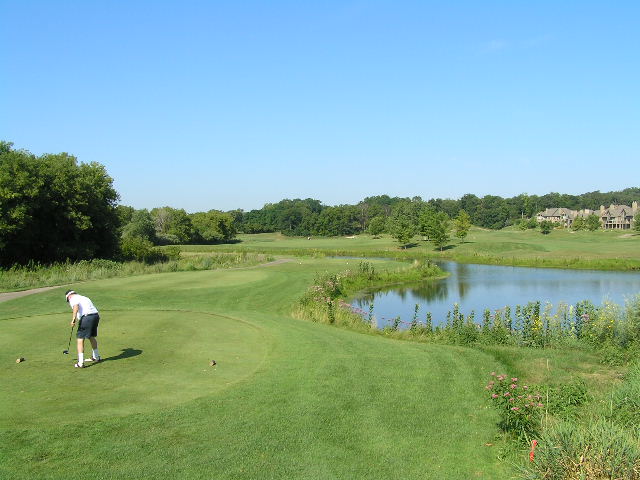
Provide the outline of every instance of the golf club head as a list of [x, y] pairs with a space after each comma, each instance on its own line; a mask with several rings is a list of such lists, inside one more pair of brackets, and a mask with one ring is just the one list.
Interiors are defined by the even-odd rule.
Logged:
[[69, 353], [69, 351], [67, 350], [63, 350], [63, 354], [68, 355]]

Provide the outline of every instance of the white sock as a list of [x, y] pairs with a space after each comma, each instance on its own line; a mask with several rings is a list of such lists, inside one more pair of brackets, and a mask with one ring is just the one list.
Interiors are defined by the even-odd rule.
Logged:
[[82, 365], [84, 362], [84, 354], [82, 353], [78, 353], [78, 364]]
[[92, 354], [93, 358], [98, 359], [100, 358], [98, 351], [98, 349], [92, 349]]

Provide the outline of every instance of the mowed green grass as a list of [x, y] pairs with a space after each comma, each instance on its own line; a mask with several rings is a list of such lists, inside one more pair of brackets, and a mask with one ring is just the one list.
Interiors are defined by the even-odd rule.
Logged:
[[[347, 268], [346, 260], [304, 259], [267, 267], [235, 270], [173, 273], [88, 282], [76, 288], [93, 299], [102, 312], [99, 340], [105, 362], [81, 370], [72, 368], [74, 355], [61, 355], [67, 344], [70, 314], [60, 289], [0, 304], [0, 375], [1, 393], [0, 478], [53, 479], [77, 477], [80, 472], [95, 479], [135, 478], [260, 479], [426, 479], [512, 478], [511, 466], [499, 460], [497, 448], [485, 445], [495, 441], [497, 417], [485, 398], [484, 388], [488, 372], [502, 368], [492, 355], [471, 349], [402, 342], [293, 319], [288, 312], [318, 271], [339, 271]], [[396, 267], [398, 263], [377, 261], [377, 268]], [[16, 365], [15, 361], [20, 355], [27, 361]], [[219, 364], [210, 368], [212, 358]]]
[[531, 259], [571, 259], [588, 260], [621, 259], [640, 260], [640, 235], [632, 231], [616, 231], [574, 232], [563, 229], [553, 230], [549, 235], [543, 235], [537, 230], [521, 230], [513, 227], [495, 231], [473, 228], [463, 242], [453, 236], [448, 246], [443, 252], [439, 252], [429, 243], [416, 236], [414, 240], [415, 246], [406, 250], [400, 249], [398, 242], [386, 234], [377, 239], [369, 235], [359, 235], [354, 238], [340, 237], [313, 237], [309, 240], [298, 237], [287, 237], [278, 233], [268, 234], [238, 235], [239, 243], [228, 245], [200, 246], [181, 246], [185, 252], [230, 251], [265, 252], [276, 254], [289, 251], [306, 252], [311, 256], [317, 251], [351, 252], [361, 254], [380, 252], [393, 252], [426, 254], [468, 261], [472, 261], [474, 257], [491, 257], [522, 260]]

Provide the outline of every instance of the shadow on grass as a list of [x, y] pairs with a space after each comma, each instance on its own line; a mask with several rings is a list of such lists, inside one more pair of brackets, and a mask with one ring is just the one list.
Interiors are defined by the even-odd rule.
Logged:
[[136, 356], [142, 354], [142, 350], [138, 349], [128, 348], [122, 349], [122, 352], [118, 355], [102, 359], [102, 361], [107, 361], [120, 360]]

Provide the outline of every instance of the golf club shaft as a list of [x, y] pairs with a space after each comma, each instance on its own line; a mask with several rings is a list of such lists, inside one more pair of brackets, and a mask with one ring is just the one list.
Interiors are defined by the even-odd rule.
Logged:
[[71, 326], [70, 336], [69, 337], [67, 351], [68, 352], [70, 348], [70, 344], [72, 336], [74, 325], [73, 323]]

